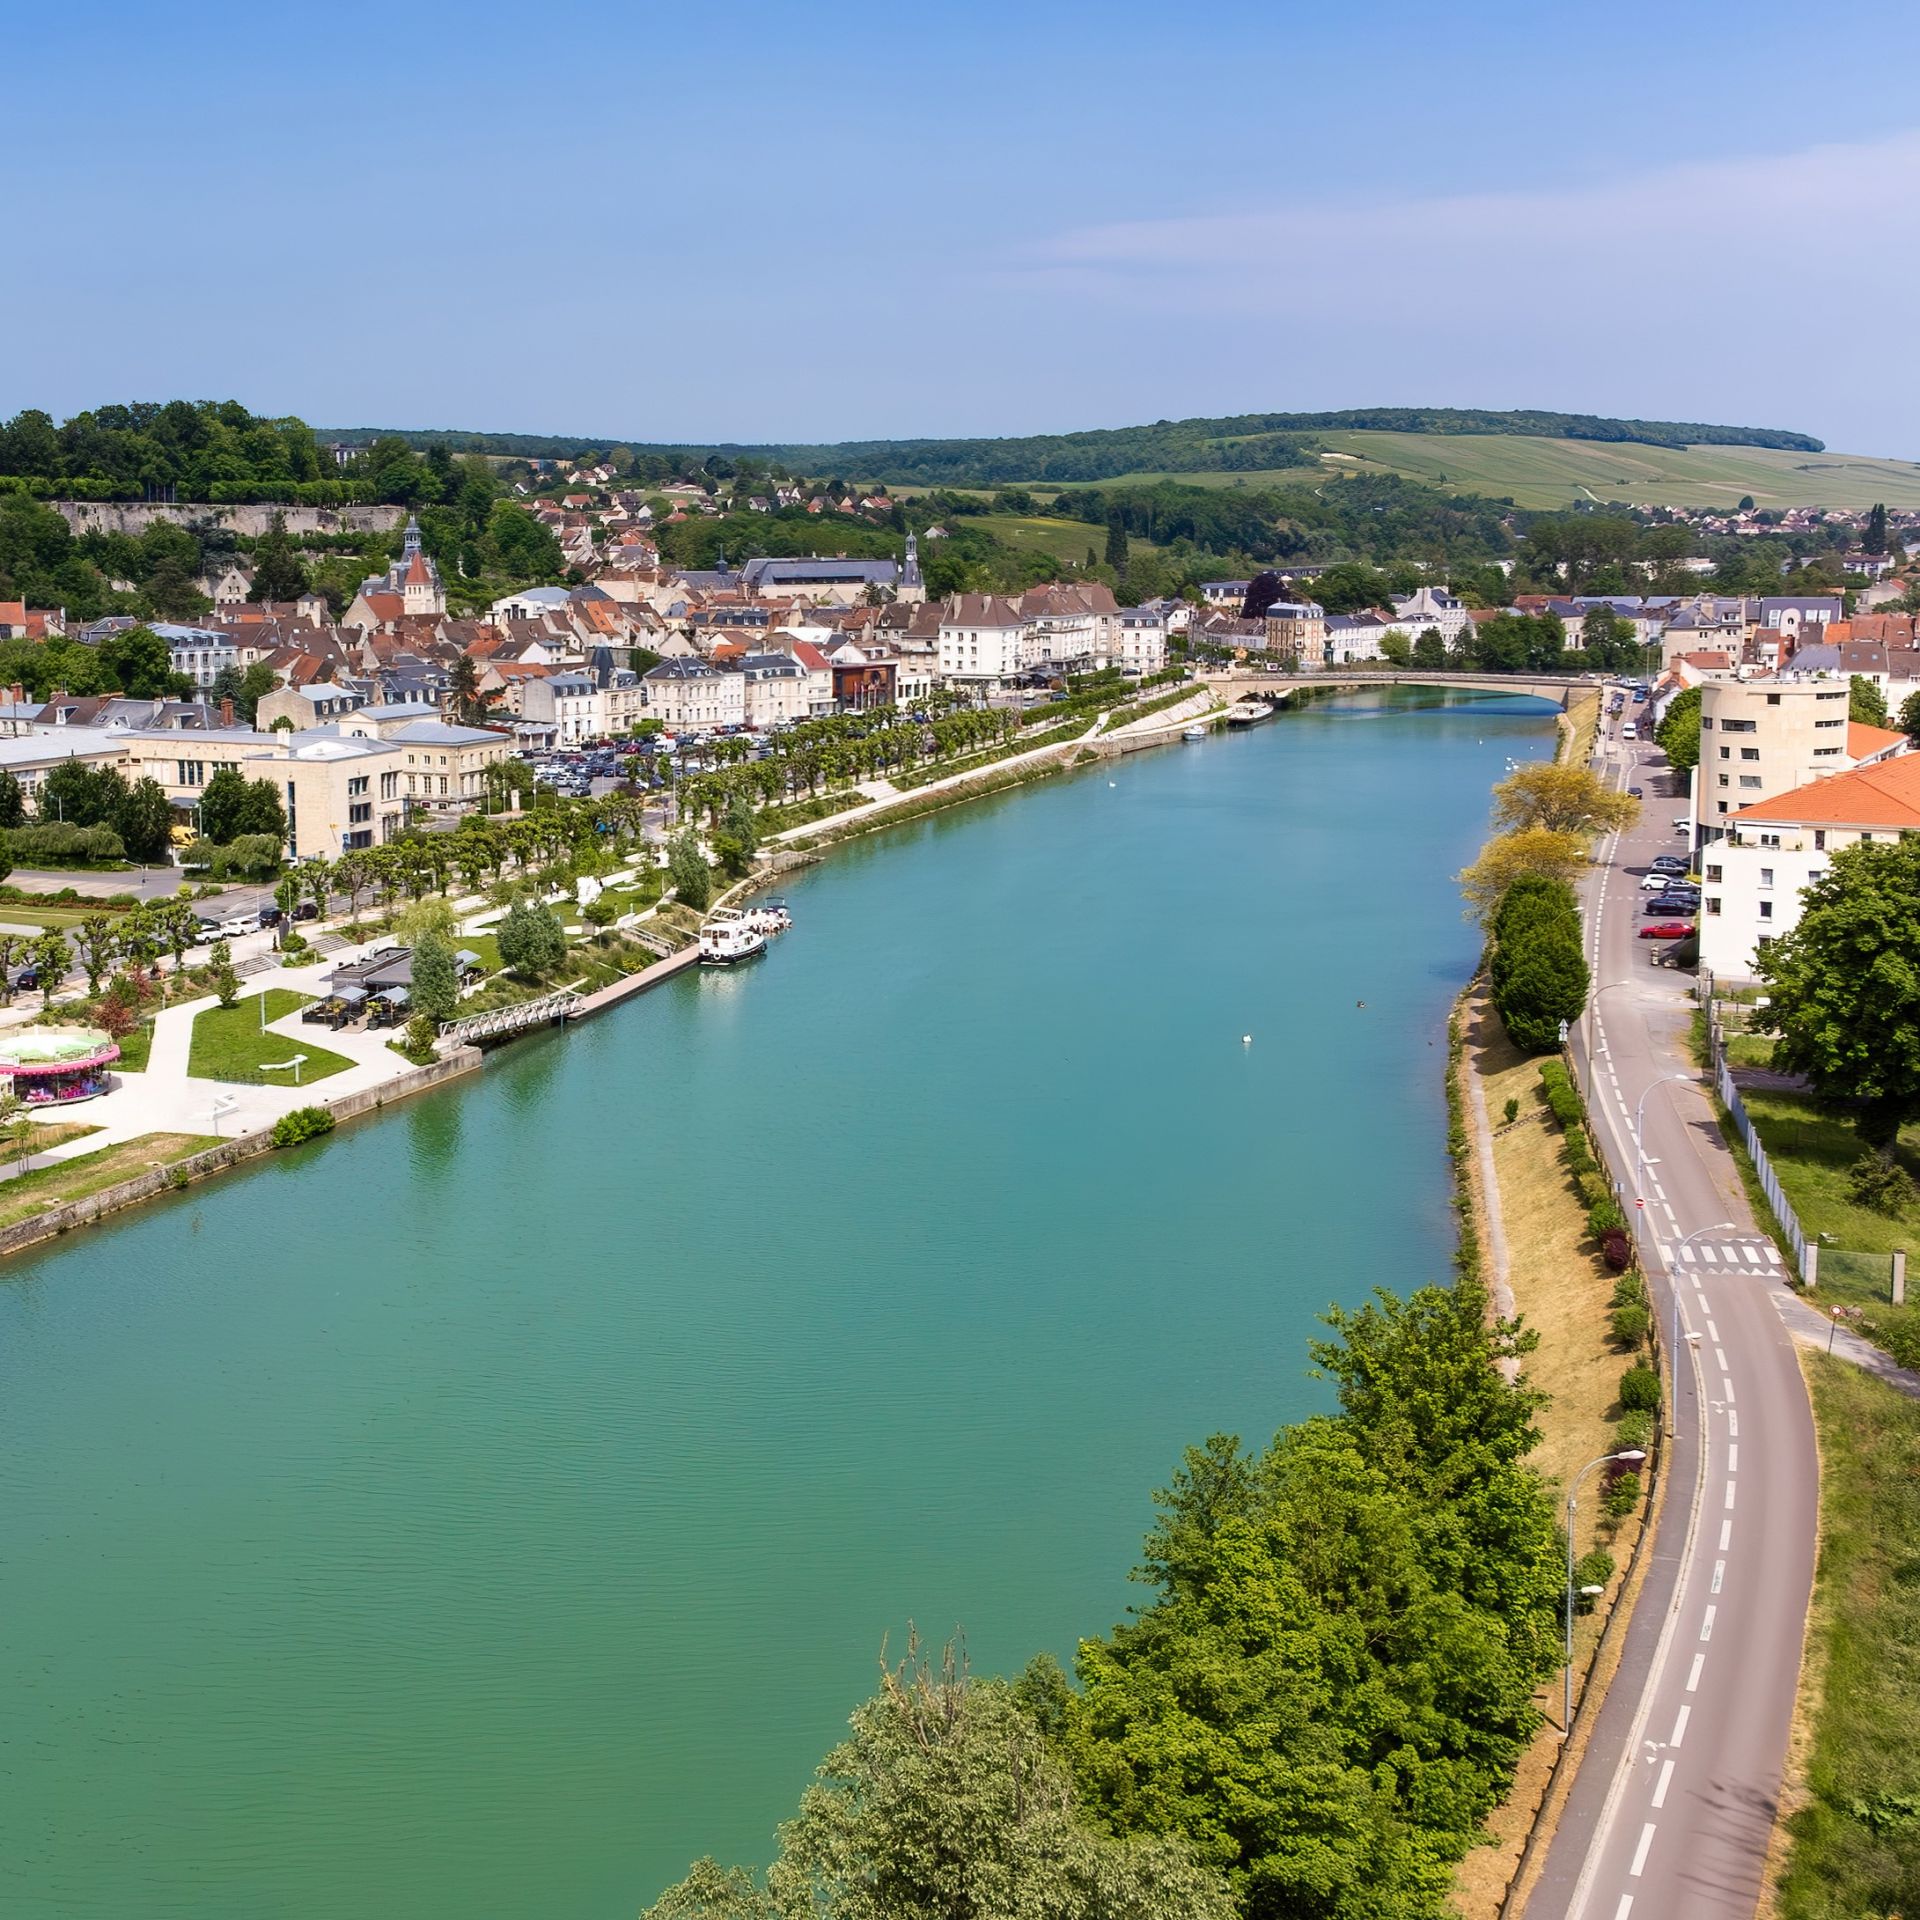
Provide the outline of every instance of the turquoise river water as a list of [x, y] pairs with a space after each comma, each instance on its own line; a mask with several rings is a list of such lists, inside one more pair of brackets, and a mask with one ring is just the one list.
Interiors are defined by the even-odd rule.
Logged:
[[1009, 1670], [1120, 1618], [1151, 1501], [1187, 1444], [1223, 1428], [1255, 1439], [1324, 1402], [1304, 1346], [1324, 1305], [1445, 1276], [1450, 1245], [1441, 1084], [1445, 1011], [1477, 948], [1450, 877], [1475, 851], [1504, 761], [1551, 750], [1545, 710], [1527, 702], [1427, 705], [1367, 698], [1322, 706], [1247, 734], [1140, 755], [893, 831], [836, 854], [789, 890], [798, 925], [751, 971], [690, 976], [575, 1031], [509, 1048], [473, 1080], [0, 1269], [0, 1910], [15, 1920], [628, 1919], [699, 1853], [756, 1862], [891, 1645], [963, 1631], [975, 1670]]

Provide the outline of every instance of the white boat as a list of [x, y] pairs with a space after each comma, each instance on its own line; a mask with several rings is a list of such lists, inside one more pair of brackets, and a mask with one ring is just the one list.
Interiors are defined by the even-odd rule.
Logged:
[[792, 916], [783, 901], [776, 899], [750, 905], [742, 909], [740, 916], [748, 925], [769, 936], [786, 931], [792, 924]]
[[1189, 741], [1203, 741], [1209, 737], [1209, 729], [1204, 725], [1196, 723], [1185, 728], [1182, 735], [1183, 739]]
[[767, 949], [768, 936], [735, 909], [721, 909], [702, 926], [699, 938], [700, 965], [727, 966], [756, 957]]

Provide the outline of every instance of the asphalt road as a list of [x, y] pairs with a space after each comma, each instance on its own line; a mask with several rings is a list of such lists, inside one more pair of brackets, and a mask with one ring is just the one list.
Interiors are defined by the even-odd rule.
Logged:
[[1665, 1510], [1653, 1541], [1650, 1573], [1527, 1912], [1527, 1920], [1749, 1920], [1757, 1907], [1794, 1707], [1816, 1545], [1818, 1464], [1810, 1411], [1795, 1352], [1775, 1301], [1783, 1292], [1777, 1253], [1755, 1222], [1688, 1047], [1691, 977], [1652, 965], [1659, 943], [1639, 941], [1642, 878], [1654, 853], [1686, 847], [1668, 823], [1687, 808], [1651, 744], [1609, 741], [1603, 766], [1646, 792], [1640, 824], [1600, 850], [1586, 905], [1595, 997], [1573, 1047], [1608, 1162], [1633, 1200], [1642, 1251], [1664, 1331], [1679, 1317], [1681, 1362]]

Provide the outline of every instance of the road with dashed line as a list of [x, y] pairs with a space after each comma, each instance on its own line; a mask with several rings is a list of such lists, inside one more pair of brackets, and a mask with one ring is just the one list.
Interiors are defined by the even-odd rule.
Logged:
[[1690, 976], [1659, 968], [1638, 933], [1639, 879], [1655, 854], [1682, 844], [1667, 823], [1685, 807], [1684, 794], [1662, 801], [1664, 762], [1649, 747], [1609, 740], [1603, 763], [1618, 781], [1648, 790], [1640, 823], [1601, 848], [1586, 900], [1594, 999], [1572, 1043], [1601, 1148], [1629, 1198], [1664, 1334], [1677, 1327], [1678, 1379], [1669, 1414], [1666, 1504], [1648, 1551], [1648, 1572], [1613, 1681], [1590, 1715], [1589, 1741], [1525, 1914], [1528, 1920], [1750, 1920], [1760, 1897], [1794, 1707], [1816, 1540], [1818, 1469], [1811, 1415], [1793, 1344], [1775, 1302], [1786, 1298], [1779, 1252], [1756, 1224], [1700, 1074], [1689, 1057]]

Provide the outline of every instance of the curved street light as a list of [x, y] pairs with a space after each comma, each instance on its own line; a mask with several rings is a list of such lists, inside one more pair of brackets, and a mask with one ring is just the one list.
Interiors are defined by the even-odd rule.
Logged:
[[1587, 1004], [1587, 1041], [1586, 1050], [1587, 1086], [1587, 1101], [1590, 1111], [1595, 1097], [1595, 1059], [1597, 1043], [1597, 1002], [1605, 992], [1637, 984], [1630, 980], [1618, 980], [1603, 985], [1590, 993]]
[[1630, 1448], [1598, 1457], [1579, 1470], [1572, 1481], [1567, 1500], [1566, 1523], [1567, 1560], [1566, 1564], [1563, 1740], [1570, 1738], [1573, 1707], [1572, 1694], [1573, 1626], [1575, 1599], [1574, 1572], [1574, 1528], [1578, 1491], [1584, 1476], [1598, 1467], [1613, 1462], [1638, 1464], [1647, 1458], [1644, 1449]]

